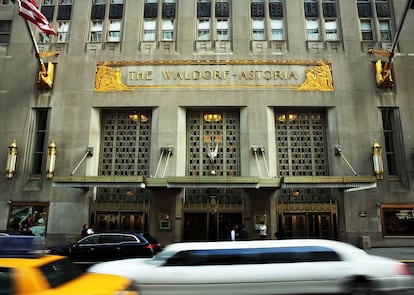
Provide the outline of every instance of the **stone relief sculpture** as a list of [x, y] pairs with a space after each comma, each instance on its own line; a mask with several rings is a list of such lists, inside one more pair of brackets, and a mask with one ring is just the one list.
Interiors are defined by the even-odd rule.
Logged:
[[306, 79], [304, 83], [299, 86], [297, 90], [304, 90], [329, 91], [333, 91], [334, 87], [333, 86], [332, 78], [331, 69], [329, 65], [319, 65], [314, 67], [306, 69]]
[[119, 68], [112, 68], [104, 64], [99, 66], [96, 75], [95, 82], [95, 86], [94, 91], [129, 91], [129, 88], [122, 82], [121, 77], [121, 72]]

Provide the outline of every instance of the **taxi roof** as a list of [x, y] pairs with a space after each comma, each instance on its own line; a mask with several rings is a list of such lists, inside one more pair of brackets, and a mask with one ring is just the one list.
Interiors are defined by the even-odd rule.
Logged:
[[38, 267], [42, 265], [47, 264], [51, 262], [63, 259], [66, 257], [54, 255], [41, 255], [43, 256], [39, 256], [31, 258], [8, 257], [4, 258], [0, 257], [0, 267], [7, 267], [11, 268], [24, 267]]

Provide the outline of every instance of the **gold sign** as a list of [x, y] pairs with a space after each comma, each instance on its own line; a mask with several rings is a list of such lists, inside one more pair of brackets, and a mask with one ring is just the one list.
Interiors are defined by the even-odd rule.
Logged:
[[333, 91], [331, 63], [326, 61], [257, 61], [248, 60], [244, 61], [147, 61], [125, 62], [105, 62], [97, 64], [97, 70], [94, 91], [130, 91], [141, 88], [210, 88], [224, 87], [243, 88], [247, 87], [276, 88], [282, 88], [303, 91]]

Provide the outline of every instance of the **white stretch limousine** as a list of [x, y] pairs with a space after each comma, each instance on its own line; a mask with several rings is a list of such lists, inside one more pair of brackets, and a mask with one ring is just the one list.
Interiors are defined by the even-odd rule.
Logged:
[[414, 278], [405, 264], [387, 258], [369, 255], [364, 251], [346, 243], [328, 240], [302, 239], [272, 240], [229, 242], [204, 242], [171, 244], [153, 258], [147, 259], [128, 259], [97, 264], [91, 267], [88, 271], [121, 275], [131, 278], [138, 284], [141, 295], [158, 294], [175, 294], [179, 295], [192, 294], [244, 294], [248, 295], [261, 294], [315, 294], [332, 293], [367, 294], [371, 291], [384, 291], [401, 290], [414, 287]]

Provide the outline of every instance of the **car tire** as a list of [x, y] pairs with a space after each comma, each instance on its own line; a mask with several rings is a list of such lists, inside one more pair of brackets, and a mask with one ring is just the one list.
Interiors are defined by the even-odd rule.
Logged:
[[351, 282], [347, 293], [349, 295], [372, 295], [373, 293], [371, 289], [371, 285], [370, 284], [367, 280], [363, 279], [356, 279]]

